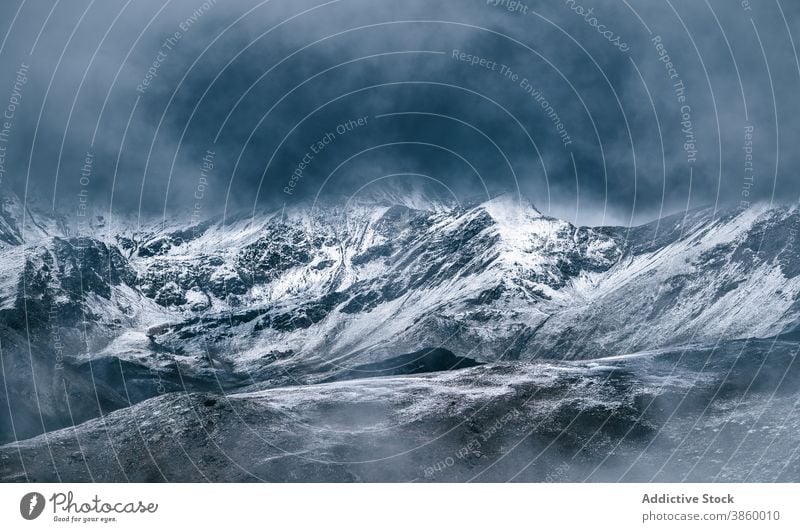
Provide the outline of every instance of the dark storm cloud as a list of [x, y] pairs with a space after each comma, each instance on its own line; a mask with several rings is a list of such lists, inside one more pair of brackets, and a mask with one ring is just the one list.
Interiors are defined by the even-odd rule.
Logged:
[[[799, 192], [796, 178], [798, 121], [795, 102], [800, 74], [788, 30], [797, 42], [798, 6], [792, 2], [765, 2], [749, 7], [737, 1], [553, 1], [548, 3], [471, 0], [445, 2], [305, 1], [141, 1], [51, 2], [3, 2], [2, 104], [12, 95], [21, 64], [29, 67], [7, 144], [6, 182], [70, 211], [85, 202], [105, 208], [154, 211], [191, 208], [200, 189], [205, 209], [214, 210], [229, 201], [235, 208], [282, 204], [315, 195], [352, 193], [371, 182], [427, 183], [464, 197], [519, 190], [544, 211], [585, 223], [640, 221], [690, 206], [767, 199], [793, 202]], [[753, 179], [745, 172], [745, 127], [753, 128]]]

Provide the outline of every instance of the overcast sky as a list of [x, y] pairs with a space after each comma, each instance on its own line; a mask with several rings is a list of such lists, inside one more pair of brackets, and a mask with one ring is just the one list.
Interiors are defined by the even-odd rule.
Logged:
[[[8, 114], [0, 123], [0, 154], [5, 185], [73, 212], [79, 205], [151, 212], [193, 208], [199, 195], [207, 211], [281, 205], [321, 194], [352, 194], [381, 184], [424, 185], [463, 198], [518, 191], [544, 212], [584, 224], [635, 224], [690, 207], [747, 201], [794, 202], [800, 193], [798, 174], [800, 67], [793, 42], [800, 44], [800, 3], [794, 1], [684, 0], [417, 1], [195, 0], [4, 0], [0, 5], [0, 106]], [[745, 144], [752, 142], [752, 161], [746, 158]]]

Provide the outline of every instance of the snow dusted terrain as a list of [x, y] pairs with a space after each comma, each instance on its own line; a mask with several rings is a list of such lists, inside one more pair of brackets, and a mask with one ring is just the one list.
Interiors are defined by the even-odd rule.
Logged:
[[795, 207], [755, 207], [745, 210], [696, 210], [637, 227], [579, 227], [541, 214], [534, 206], [511, 195], [460, 206], [422, 195], [388, 194], [344, 202], [327, 201], [269, 212], [227, 215], [188, 225], [173, 221], [94, 217], [84, 224], [25, 207], [20, 199], [4, 189], [0, 217], [0, 325], [4, 386], [0, 393], [0, 467], [3, 480], [480, 480], [557, 480], [799, 480], [799, 451], [787, 443], [798, 435], [796, 345], [800, 320], [800, 211]]
[[800, 427], [800, 413], [796, 407], [800, 372], [794, 361], [798, 347], [792, 342], [734, 342], [720, 349], [691, 349], [585, 362], [502, 363], [460, 370], [399, 377], [372, 378], [317, 385], [292, 386], [223, 395], [207, 393], [167, 393], [73, 428], [63, 429], [0, 448], [0, 478], [6, 481], [82, 480], [87, 481], [543, 481], [796, 481], [800, 476], [800, 455], [796, 436]]

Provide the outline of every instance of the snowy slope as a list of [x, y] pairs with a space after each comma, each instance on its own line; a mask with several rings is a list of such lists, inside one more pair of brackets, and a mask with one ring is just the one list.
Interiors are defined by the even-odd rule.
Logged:
[[[687, 343], [774, 335], [792, 331], [800, 315], [800, 252], [795, 245], [798, 209], [757, 207], [744, 211], [694, 211], [635, 228], [583, 228], [542, 215], [530, 204], [510, 194], [468, 206], [448, 205], [444, 199], [383, 189], [342, 202], [323, 201], [273, 212], [256, 212], [213, 218], [189, 227], [179, 221], [96, 217], [91, 236], [67, 238], [39, 235], [24, 245], [12, 239], [20, 230], [11, 230], [0, 270], [0, 308], [10, 310], [19, 303], [21, 278], [26, 270], [28, 299], [82, 300], [70, 314], [88, 313], [102, 329], [116, 323], [120, 333], [147, 335], [156, 347], [183, 356], [203, 358], [212, 353], [242, 371], [262, 370], [264, 365], [345, 364], [438, 346], [481, 360], [551, 357], [588, 358]], [[7, 212], [21, 212], [16, 198]]]
[[[272, 364], [297, 364], [299, 358], [340, 365], [414, 350], [424, 345], [444, 347], [481, 360], [551, 357], [589, 358], [683, 343], [775, 335], [787, 331], [798, 317], [799, 257], [793, 244], [798, 215], [795, 208], [756, 208], [746, 211], [696, 211], [637, 228], [581, 228], [541, 215], [535, 208], [508, 195], [468, 208], [416, 210], [403, 205], [351, 205], [349, 210], [321, 207], [297, 210], [207, 227], [197, 238], [156, 255], [130, 259], [140, 273], [146, 294], [170, 308], [188, 310], [192, 319], [160, 330], [156, 342], [185, 351], [215, 349], [242, 368], [265, 358]], [[194, 308], [205, 316], [202, 325], [196, 323]]]

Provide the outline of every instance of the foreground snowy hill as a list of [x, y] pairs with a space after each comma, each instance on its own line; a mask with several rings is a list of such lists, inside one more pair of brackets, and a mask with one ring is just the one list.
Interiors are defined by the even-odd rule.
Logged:
[[800, 454], [797, 449], [800, 414], [796, 408], [800, 366], [793, 363], [798, 347], [792, 342], [734, 342], [711, 349], [698, 348], [584, 362], [502, 363], [450, 372], [356, 380], [321, 385], [297, 386], [228, 395], [169, 393], [112, 413], [104, 418], [0, 448], [0, 481], [71, 481], [507, 481], [797, 481], [800, 477]]

